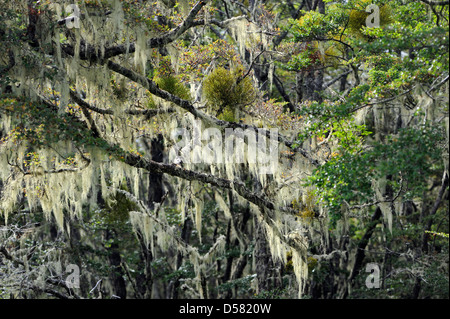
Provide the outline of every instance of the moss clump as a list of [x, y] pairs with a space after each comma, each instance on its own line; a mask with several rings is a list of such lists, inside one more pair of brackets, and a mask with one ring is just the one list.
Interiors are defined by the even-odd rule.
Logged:
[[289, 250], [286, 254], [286, 261], [285, 270], [288, 272], [293, 272], [294, 270], [292, 258], [292, 252], [290, 251]]
[[234, 110], [229, 107], [226, 107], [223, 111], [218, 117], [218, 119], [223, 120], [228, 122], [232, 122], [236, 121], [237, 116], [234, 111]]
[[204, 79], [203, 88], [204, 95], [209, 104], [211, 111], [215, 112], [216, 117], [222, 115], [224, 120], [234, 120], [236, 117], [236, 111], [252, 103], [255, 99], [255, 90], [249, 77], [244, 77], [243, 67], [241, 67], [230, 70], [221, 67], [216, 69]]
[[[157, 84], [159, 88], [179, 97], [185, 100], [190, 100], [191, 98], [190, 92], [188, 88], [182, 84], [176, 75], [172, 74], [164, 74], [166, 75], [161, 75], [154, 78], [153, 81]], [[153, 109], [157, 107], [152, 96], [150, 96], [148, 103], [148, 107]]]
[[132, 211], [139, 210], [136, 204], [128, 199], [124, 194], [118, 192], [110, 197], [106, 202], [105, 208], [101, 211], [100, 215], [104, 220], [107, 225], [124, 225], [129, 219], [129, 212]]
[[315, 258], [311, 256], [310, 255], [307, 259], [308, 271], [310, 273], [315, 269], [318, 264], [318, 260]]
[[306, 196], [303, 202], [300, 198], [292, 200], [292, 207], [295, 211], [299, 212], [296, 215], [301, 218], [305, 221], [310, 221], [314, 218], [316, 217], [315, 204], [316, 200], [314, 195], [312, 191], [308, 190], [306, 194]]
[[174, 75], [167, 75], [163, 76], [155, 77], [154, 81], [159, 87], [159, 88], [164, 90], [183, 99], [188, 100], [191, 98], [189, 89], [181, 83], [179, 79]]
[[110, 80], [112, 91], [115, 97], [118, 99], [123, 101], [126, 100], [127, 96], [128, 92], [129, 93], [124, 80], [123, 79], [117, 80], [114, 78]]

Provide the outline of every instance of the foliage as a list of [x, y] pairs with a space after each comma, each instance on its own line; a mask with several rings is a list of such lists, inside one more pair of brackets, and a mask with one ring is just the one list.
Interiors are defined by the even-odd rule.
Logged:
[[310, 179], [311, 184], [317, 186], [317, 191], [320, 197], [320, 201], [328, 206], [333, 214], [340, 214], [342, 202], [365, 204], [373, 201], [374, 195], [373, 182], [385, 176], [391, 176], [386, 186], [390, 187], [394, 193], [401, 191], [407, 199], [412, 199], [421, 194], [426, 186], [428, 177], [434, 172], [436, 163], [439, 163], [442, 156], [442, 151], [439, 147], [442, 136], [439, 130], [426, 127], [418, 130], [409, 128], [399, 131], [398, 136], [387, 136], [385, 143], [375, 142], [373, 146], [366, 150], [362, 150], [356, 153], [344, 149], [319, 169]]
[[230, 119], [230, 114], [234, 113], [236, 109], [240, 109], [254, 102], [255, 95], [255, 91], [250, 78], [245, 76], [242, 68], [236, 68], [232, 70], [226, 70], [225, 68], [219, 67], [214, 70], [211, 74], [206, 77], [203, 83], [203, 88], [205, 96], [208, 101], [217, 115], [221, 115], [223, 113], [228, 114], [228, 119]]
[[[445, 2], [390, 0], [246, 1], [222, 0], [188, 1], [86, 1], [72, 1], [80, 10], [80, 27], [69, 27], [67, 1], [18, 1], [0, 3], [0, 298], [298, 298], [448, 298], [449, 175], [448, 171], [449, 5]], [[222, 136], [228, 130], [256, 130], [257, 151], [244, 147], [230, 156], [234, 162], [209, 163], [205, 152], [218, 146], [203, 136], [205, 128]], [[273, 170], [267, 175], [262, 143], [276, 130], [270, 149], [278, 155]], [[368, 262], [380, 267], [381, 287], [375, 290], [366, 286]], [[80, 266], [80, 288], [70, 288], [66, 282], [66, 265]], [[366, 26], [369, 3], [380, 8], [380, 27]], [[252, 137], [237, 137], [233, 145], [249, 146]], [[220, 138], [216, 156], [224, 153], [229, 141]], [[183, 161], [189, 155], [197, 155], [201, 163]]]

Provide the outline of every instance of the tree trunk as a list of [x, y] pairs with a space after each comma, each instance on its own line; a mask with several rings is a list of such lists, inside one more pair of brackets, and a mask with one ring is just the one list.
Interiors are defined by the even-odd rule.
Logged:
[[[163, 192], [162, 173], [152, 172], [149, 176], [149, 189], [148, 196], [149, 208], [152, 209], [154, 208], [154, 203], [160, 203], [163, 196]], [[157, 137], [151, 140], [151, 157], [153, 161], [161, 163], [163, 162], [163, 148], [164, 150], [163, 141], [163, 136], [160, 134], [158, 134]]]
[[[126, 299], [127, 292], [126, 291], [126, 283], [125, 283], [123, 270], [121, 266], [121, 258], [119, 249], [119, 245], [114, 241], [108, 249], [110, 265], [111, 267], [111, 273], [110, 275], [112, 280], [113, 292], [114, 294], [122, 299]], [[113, 231], [107, 229], [106, 234], [106, 240], [114, 239]]]
[[276, 270], [274, 270], [274, 265], [269, 247], [266, 238], [266, 232], [263, 225], [256, 221], [256, 227], [255, 236], [256, 242], [254, 254], [254, 258], [256, 258], [256, 271], [258, 283], [258, 293], [271, 290], [280, 285], [275, 278], [280, 277]]
[[[189, 244], [190, 235], [192, 228], [192, 224], [191, 220], [189, 218], [185, 219], [184, 224], [182, 230], [181, 236], [182, 240], [188, 244]], [[178, 299], [179, 295], [179, 291], [178, 289], [180, 285], [180, 281], [178, 280], [181, 278], [176, 278], [174, 282], [171, 294], [171, 298], [174, 299]], [[176, 258], [176, 270], [180, 269], [182, 265], [183, 259], [183, 255], [179, 252]]]

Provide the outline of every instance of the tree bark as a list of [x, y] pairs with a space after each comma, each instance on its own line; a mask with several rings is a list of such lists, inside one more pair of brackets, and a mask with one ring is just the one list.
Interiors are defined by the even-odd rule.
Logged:
[[[160, 172], [156, 172], [149, 175], [149, 185], [148, 200], [150, 209], [154, 209], [154, 203], [160, 203], [163, 197], [163, 184], [162, 182], [163, 176]], [[151, 140], [151, 157], [153, 161], [161, 163], [163, 162], [163, 147], [164, 149], [163, 140], [163, 136], [160, 134], [158, 134], [157, 137]]]
[[[118, 242], [113, 242], [108, 250], [109, 254], [109, 258], [111, 269], [111, 273], [110, 273], [113, 289], [114, 294], [122, 299], [126, 299], [127, 293], [126, 288], [126, 284], [124, 278], [124, 273], [120, 263], [122, 263], [119, 248]], [[106, 230], [106, 241], [116, 239], [111, 230]]]
[[[356, 249], [355, 261], [350, 275], [348, 279], [349, 284], [349, 289], [351, 288], [352, 282], [356, 277], [359, 273], [362, 267], [365, 256], [365, 250], [374, 231], [382, 215], [381, 209], [377, 205], [377, 207], [365, 232], [362, 238], [359, 242]], [[344, 298], [348, 295], [349, 291], [348, 290]]]
[[273, 262], [266, 238], [266, 232], [262, 223], [256, 221], [255, 241], [256, 241], [254, 254], [254, 258], [256, 258], [256, 271], [258, 283], [258, 293], [271, 290], [272, 286], [270, 280], [272, 276], [271, 270], [274, 268]]

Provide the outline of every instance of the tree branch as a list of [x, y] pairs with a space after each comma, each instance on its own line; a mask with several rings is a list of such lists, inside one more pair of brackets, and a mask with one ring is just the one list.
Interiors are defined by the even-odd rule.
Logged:
[[445, 1], [437, 1], [423, 0], [419, 0], [429, 5], [434, 6], [440, 6], [449, 5], [450, 1], [449, 0]]
[[[168, 233], [178, 244], [179, 246], [184, 247], [186, 252], [198, 252], [197, 249], [190, 245], [186, 242], [179, 236], [174, 233], [172, 227], [168, 224], [166, 222], [162, 222], [157, 216], [158, 215], [156, 211], [152, 213], [143, 202], [139, 200], [132, 194], [124, 190], [118, 189], [114, 189], [115, 191], [124, 195], [131, 201], [135, 203], [140, 209], [139, 213], [141, 213], [151, 218], [155, 222], [162, 227], [164, 231]], [[225, 239], [225, 235], [221, 235], [215, 242], [206, 254], [202, 255], [198, 254], [199, 258], [204, 260], [216, 250], [220, 243]], [[162, 206], [160, 205], [157, 210]]]
[[[223, 129], [228, 128], [240, 128], [244, 130], [251, 129], [258, 133], [258, 131], [256, 127], [242, 123], [233, 122], [229, 122], [221, 120], [202, 112], [194, 107], [190, 101], [181, 99], [179, 97], [161, 89], [151, 80], [129, 69], [123, 67], [111, 61], [107, 61], [107, 66], [109, 69], [120, 74], [141, 85], [155, 95], [165, 100], [172, 102], [196, 117]], [[311, 164], [315, 166], [319, 165], [318, 161], [312, 158], [312, 157], [307, 151], [300, 148], [301, 146], [293, 147], [294, 143], [282, 135], [277, 132], [277, 140], [285, 145], [295, 152], [299, 153], [309, 160]], [[265, 129], [260, 130], [266, 137], [270, 138], [271, 132]]]
[[141, 168], [151, 172], [155, 172], [163, 174], [167, 174], [185, 179], [191, 181], [197, 181], [210, 184], [217, 187], [225, 189], [233, 189], [244, 198], [261, 208], [275, 209], [275, 205], [271, 202], [256, 194], [248, 190], [242, 182], [237, 180], [232, 181], [212, 175], [204, 173], [201, 173], [185, 169], [175, 165], [166, 164], [141, 157], [135, 154], [127, 153], [124, 159], [124, 162], [129, 165], [137, 168]]
[[438, 196], [435, 201], [433, 206], [430, 212], [430, 215], [434, 215], [437, 211], [440, 205], [446, 188], [448, 187], [449, 183], [449, 177], [447, 172], [444, 172], [442, 180], [441, 188], [440, 188]]
[[0, 246], [0, 253], [2, 253], [5, 257], [7, 259], [23, 266], [24, 266], [24, 262], [23, 261], [12, 256], [7, 250], [4, 246]]
[[246, 73], [243, 77], [240, 77], [236, 83], [236, 85], [237, 85], [247, 77], [250, 73], [256, 60], [266, 51], [264, 50], [262, 50], [251, 62], [251, 63]]
[[91, 115], [87, 109], [86, 104], [82, 98], [75, 92], [71, 90], [69, 92], [71, 98], [78, 104], [79, 104], [81, 108], [84, 115], [88, 121], [94, 137], [101, 137], [100, 132], [97, 127], [95, 122]]
[[14, 54], [12, 50], [8, 50], [8, 54], [9, 60], [8, 65], [2, 68], [0, 68], [0, 74], [4, 74], [8, 72], [9, 70], [15, 66], [15, 59]]
[[432, 86], [426, 93], [429, 94], [434, 90], [438, 88], [443, 85], [443, 84], [449, 80], [449, 75], [447, 75], [442, 81], [437, 84]]
[[[157, 48], [162, 47], [174, 41], [188, 29], [196, 25], [194, 22], [195, 17], [198, 13], [206, 4], [210, 0], [201, 0], [196, 3], [187, 16], [185, 20], [176, 27], [169, 31], [157, 37], [152, 38], [147, 41], [147, 46], [150, 48]], [[105, 48], [103, 54], [94, 46], [81, 41], [79, 56], [81, 60], [88, 60], [92, 62], [97, 62], [111, 58], [126, 53], [134, 53], [136, 49], [135, 43], [119, 45], [113, 47]], [[62, 50], [67, 54], [73, 56], [76, 54], [73, 45], [61, 45]]]
[[378, 104], [383, 104], [394, 100], [402, 96], [407, 94], [413, 90], [413, 88], [410, 89], [402, 93], [396, 95], [390, 98], [388, 98], [370, 103], [365, 104], [354, 108], [351, 112], [355, 112], [363, 108], [368, 106], [372, 106]]
[[374, 215], [373, 215], [369, 224], [362, 238], [357, 245], [354, 265], [349, 278], [350, 286], [352, 280], [358, 275], [362, 267], [362, 263], [365, 257], [365, 249], [382, 215], [381, 209], [377, 205]]
[[324, 90], [326, 89], [339, 80], [343, 77], [351, 73], [352, 73], [353, 70], [347, 70], [347, 71], [341, 74], [335, 78], [329, 81], [328, 83], [324, 84], [323, 88]]
[[[70, 90], [70, 95], [75, 102], [81, 106], [99, 114], [106, 115], [114, 115], [113, 109], [105, 109], [99, 108], [90, 104], [85, 101], [79, 96], [77, 92]], [[143, 116], [147, 119], [162, 113], [172, 113], [176, 110], [170, 107], [169, 109], [163, 110], [152, 109], [138, 110], [129, 109], [125, 110], [125, 114], [134, 115], [139, 115]]]
[[295, 107], [292, 103], [288, 95], [285, 90], [283, 85], [280, 79], [276, 75], [274, 71], [273, 75], [274, 83], [281, 96], [282, 96], [285, 102], [287, 102], [287, 105], [290, 111], [293, 112], [295, 111]]
[[273, 203], [261, 196], [247, 189], [244, 183], [238, 180], [231, 181], [226, 179], [204, 173], [200, 173], [184, 169], [175, 165], [166, 164], [143, 158], [131, 153], [127, 153], [124, 159], [125, 163], [131, 166], [144, 169], [150, 172], [155, 172], [165, 174], [182, 178], [186, 180], [203, 182], [224, 189], [230, 189], [235, 191], [241, 196], [258, 207], [265, 222], [270, 226], [277, 237], [289, 246], [298, 251], [303, 251], [304, 247], [302, 242], [298, 241], [296, 236], [285, 236], [283, 235], [274, 221], [272, 212], [278, 208]]

